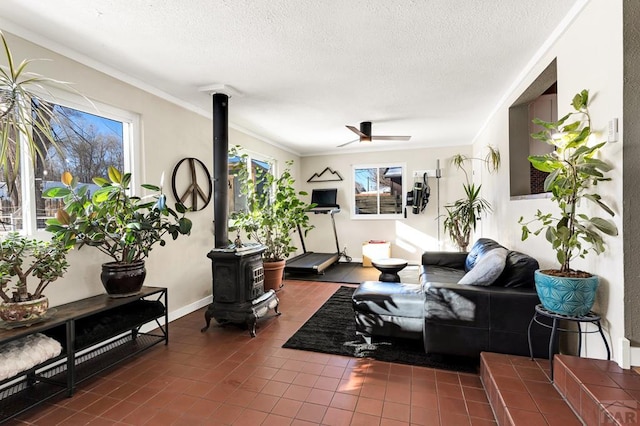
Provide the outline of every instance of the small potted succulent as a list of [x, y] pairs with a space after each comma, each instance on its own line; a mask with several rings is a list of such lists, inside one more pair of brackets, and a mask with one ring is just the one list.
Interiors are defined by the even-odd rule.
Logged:
[[[69, 265], [65, 258], [69, 248], [57, 240], [46, 241], [29, 238], [12, 231], [0, 240], [0, 300], [0, 319], [9, 322], [28, 322], [40, 319], [46, 314], [49, 305], [47, 297], [42, 294], [50, 283], [63, 276]], [[34, 277], [39, 281], [35, 289], [30, 291], [28, 287], [28, 277]]]
[[[616, 236], [618, 232], [615, 223], [608, 219], [589, 215], [579, 211], [580, 201], [591, 202], [609, 215], [614, 216], [613, 210], [604, 203], [602, 196], [594, 190], [598, 183], [612, 180], [605, 174], [611, 170], [611, 166], [597, 156], [607, 142], [592, 143], [591, 117], [588, 109], [589, 91], [583, 90], [571, 100], [574, 111], [567, 114], [556, 122], [548, 122], [537, 119], [532, 121], [545, 129], [531, 136], [554, 146], [555, 150], [548, 154], [529, 157], [529, 161], [536, 169], [549, 173], [544, 183], [544, 189], [552, 194], [551, 200], [557, 204], [558, 210], [557, 214], [537, 212], [532, 220], [526, 221], [521, 217], [519, 222], [522, 227], [522, 241], [532, 235], [543, 233], [555, 252], [560, 268], [535, 271], [535, 281], [539, 296], [544, 307], [554, 312], [566, 315], [579, 316], [587, 314], [593, 305], [599, 280], [596, 274], [572, 269], [569, 263], [577, 257], [584, 258], [591, 252], [599, 255], [605, 251], [604, 235]], [[540, 224], [537, 228], [529, 228], [533, 222]], [[567, 122], [574, 116], [574, 121]]]
[[68, 248], [79, 243], [79, 249], [86, 245], [90, 246], [111, 257], [114, 261], [103, 264], [101, 278], [107, 292], [111, 297], [125, 297], [139, 292], [146, 274], [144, 260], [155, 245], [164, 246], [166, 237], [170, 236], [175, 240], [178, 236], [190, 234], [192, 223], [185, 215], [187, 209], [180, 203], [175, 203], [175, 210], [168, 207], [161, 186], [145, 184], [141, 186], [152, 193], [143, 197], [129, 195], [131, 173], [122, 173], [114, 167], [108, 167], [108, 178], [97, 177], [92, 180], [98, 188], [91, 195], [89, 185], [80, 184], [69, 172], [64, 172], [62, 176], [63, 187], [50, 188], [43, 193], [43, 197], [64, 200], [64, 207], [57, 212], [55, 219], [48, 219], [46, 229], [54, 234], [54, 238]]

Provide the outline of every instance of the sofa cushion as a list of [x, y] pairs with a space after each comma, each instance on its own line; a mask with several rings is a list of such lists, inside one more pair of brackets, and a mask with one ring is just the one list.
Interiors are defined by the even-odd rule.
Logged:
[[506, 261], [504, 270], [496, 282], [496, 285], [512, 288], [534, 288], [534, 276], [535, 270], [539, 269], [539, 264], [537, 260], [528, 255], [515, 251], [509, 251]]
[[476, 241], [467, 255], [465, 262], [465, 271], [467, 272], [473, 269], [476, 263], [483, 255], [496, 248], [505, 248], [494, 240], [486, 238], [481, 238]]
[[463, 276], [458, 283], [463, 284], [486, 286], [492, 285], [497, 280], [504, 270], [508, 252], [505, 248], [497, 247], [485, 253], [475, 262], [474, 267]]

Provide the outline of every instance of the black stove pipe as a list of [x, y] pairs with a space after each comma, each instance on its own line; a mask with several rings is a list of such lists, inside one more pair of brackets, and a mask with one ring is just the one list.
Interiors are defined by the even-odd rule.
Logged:
[[228, 235], [228, 156], [229, 149], [228, 134], [228, 96], [222, 93], [215, 93], [213, 96], [213, 133], [214, 137], [213, 154], [213, 163], [214, 167], [213, 172], [214, 204], [214, 222], [215, 248], [221, 248], [225, 247], [229, 244]]

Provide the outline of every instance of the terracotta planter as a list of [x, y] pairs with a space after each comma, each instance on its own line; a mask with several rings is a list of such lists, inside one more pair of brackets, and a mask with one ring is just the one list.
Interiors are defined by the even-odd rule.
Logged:
[[130, 264], [123, 264], [115, 262], [110, 262], [102, 264], [102, 268], [101, 279], [104, 287], [108, 295], [113, 298], [126, 297], [138, 294], [142, 287], [146, 276], [145, 261], [138, 261]]
[[49, 307], [49, 302], [47, 296], [43, 296], [38, 299], [22, 302], [5, 302], [0, 305], [0, 319], [6, 322], [17, 322], [37, 320], [45, 315]]
[[284, 260], [280, 261], [274, 262], [264, 262], [264, 288], [265, 292], [271, 290], [278, 291], [283, 285], [284, 267], [285, 269], [286, 261]]

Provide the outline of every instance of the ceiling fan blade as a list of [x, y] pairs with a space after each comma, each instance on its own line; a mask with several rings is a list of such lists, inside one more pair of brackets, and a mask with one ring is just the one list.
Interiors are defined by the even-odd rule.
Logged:
[[362, 137], [368, 137], [368, 135], [362, 132], [357, 128], [353, 126], [347, 125], [345, 126], [348, 128], [359, 136]]
[[336, 146], [338, 147], [342, 147], [346, 146], [355, 142], [358, 142], [359, 140], [360, 139], [356, 139], [351, 141], [350, 141], [346, 143]]
[[372, 136], [371, 138], [372, 140], [376, 140], [383, 141], [381, 140], [394, 141], [407, 141], [411, 139], [411, 136]]

